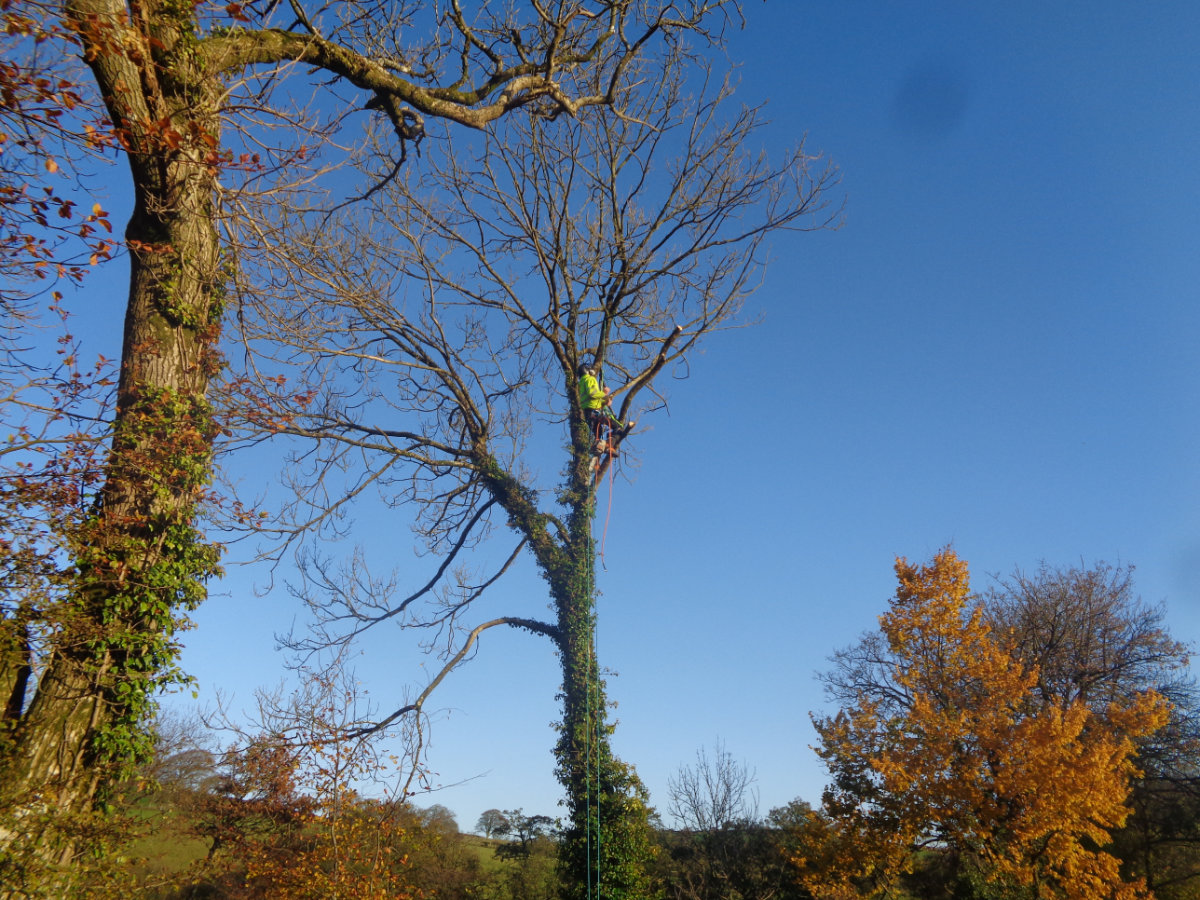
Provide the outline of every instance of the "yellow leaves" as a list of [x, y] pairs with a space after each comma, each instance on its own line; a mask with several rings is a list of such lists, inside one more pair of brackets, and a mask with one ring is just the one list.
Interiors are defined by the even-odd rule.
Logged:
[[867, 881], [879, 881], [885, 886], [894, 874], [905, 869], [909, 855], [901, 842], [878, 837], [853, 824], [816, 813], [792, 834], [797, 846], [790, 860], [798, 872], [798, 882], [809, 891], [816, 900], [852, 900], [864, 896], [858, 886]]
[[391, 815], [369, 804], [358, 804], [336, 810], [314, 820], [301, 839], [288, 847], [263, 847], [256, 853], [247, 855], [247, 882], [270, 885], [270, 896], [290, 900], [321, 900], [332, 897], [360, 900], [402, 900], [413, 896], [405, 844], [405, 833]]
[[1109, 704], [1105, 711], [1105, 719], [1114, 731], [1136, 738], [1150, 735], [1166, 725], [1169, 718], [1171, 705], [1163, 696], [1153, 691], [1146, 691], [1137, 695], [1131, 703], [1124, 706], [1114, 703]]
[[911, 603], [926, 604], [932, 601], [965, 604], [969, 593], [969, 574], [967, 562], [959, 559], [953, 549], [945, 548], [937, 553], [933, 563], [927, 566], [914, 566], [902, 557], [896, 558], [895, 569], [899, 583], [896, 594], [897, 604], [902, 605]]
[[[886, 664], [895, 693], [884, 717], [879, 704], [862, 695], [851, 708], [814, 722], [821, 736], [820, 752], [836, 780], [826, 794], [826, 808], [837, 817], [827, 837], [849, 852], [805, 853], [801, 872], [820, 856], [843, 876], [887, 881], [899, 871], [917, 845], [932, 838], [976, 860], [990, 881], [1039, 886], [1069, 900], [1099, 900], [1117, 895], [1127, 899], [1142, 896], [1137, 885], [1122, 885], [1115, 859], [1095, 848], [1108, 844], [1110, 830], [1125, 823], [1130, 778], [1137, 774], [1133, 759], [1135, 741], [1165, 725], [1168, 709], [1162, 698], [1151, 692], [1098, 713], [1081, 702], [1059, 705], [1036, 692], [1037, 670], [1026, 668], [993, 637], [980, 610], [970, 608], [968, 564], [947, 548], [925, 567], [896, 560], [897, 595], [879, 622], [891, 652]], [[905, 844], [905, 855], [896, 856], [897, 840]]]

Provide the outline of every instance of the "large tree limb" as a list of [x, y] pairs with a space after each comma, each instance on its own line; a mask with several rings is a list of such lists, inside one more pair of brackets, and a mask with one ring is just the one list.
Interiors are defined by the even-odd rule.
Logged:
[[378, 722], [348, 736], [356, 738], [382, 731], [406, 715], [421, 713], [427, 700], [445, 679], [469, 654], [483, 632], [497, 626], [505, 626], [527, 630], [532, 633], [546, 636], [557, 642], [559, 638], [559, 630], [556, 626], [537, 620], [515, 617], [501, 617], [478, 625], [468, 635], [463, 645], [455, 655], [446, 663], [414, 701], [398, 708]]

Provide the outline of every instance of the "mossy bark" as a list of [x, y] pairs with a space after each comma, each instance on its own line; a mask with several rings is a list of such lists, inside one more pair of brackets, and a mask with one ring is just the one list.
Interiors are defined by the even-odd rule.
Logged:
[[131, 270], [115, 416], [103, 487], [75, 550], [76, 574], [69, 621], [39, 676], [34, 695], [12, 729], [0, 765], [0, 868], [18, 893], [35, 885], [49, 897], [63, 885], [52, 873], [75, 852], [77, 832], [68, 824], [88, 815], [109, 784], [149, 751], [145, 722], [159, 686], [181, 677], [175, 667], [175, 633], [180, 615], [202, 599], [204, 580], [216, 571], [217, 554], [192, 526], [209, 479], [215, 426], [205, 392], [219, 364], [215, 349], [220, 321], [219, 247], [212, 206], [217, 169], [218, 90], [190, 58], [192, 5], [142, 4], [131, 22], [124, 4], [107, 0], [75, 0], [68, 9], [132, 170], [136, 206], [126, 232]]

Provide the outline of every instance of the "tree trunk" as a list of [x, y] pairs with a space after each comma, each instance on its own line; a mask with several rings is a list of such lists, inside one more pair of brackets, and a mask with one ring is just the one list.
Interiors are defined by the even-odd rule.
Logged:
[[[647, 793], [633, 769], [612, 756], [609, 739], [612, 728], [607, 722], [607, 702], [595, 651], [595, 546], [592, 534], [594, 499], [592, 438], [577, 405], [573, 406], [572, 466], [561, 499], [569, 513], [565, 538], [556, 540], [547, 529], [548, 518], [534, 505], [536, 494], [504, 471], [488, 453], [485, 434], [476, 437], [476, 466], [489, 492], [508, 514], [510, 525], [525, 536], [549, 588], [558, 615], [554, 633], [562, 668], [563, 719], [556, 749], [556, 774], [565, 791], [568, 821], [559, 852], [559, 871], [563, 900], [643, 900], [648, 894], [646, 867], [652, 853]], [[567, 383], [567, 396], [574, 396], [574, 381]]]
[[[203, 599], [203, 581], [216, 570], [216, 550], [203, 542], [191, 522], [209, 479], [214, 425], [205, 390], [219, 362], [214, 348], [220, 325], [219, 246], [212, 210], [218, 126], [216, 86], [186, 62], [191, 32], [190, 6], [169, 11], [154, 1], [136, 8], [144, 18], [128, 21], [124, 4], [113, 0], [75, 0], [68, 9], [132, 169], [136, 206], [125, 235], [130, 249], [131, 277], [112, 441], [103, 488], [75, 553], [77, 576], [72, 615], [39, 678], [34, 696], [5, 749], [0, 797], [0, 855], [19, 852], [28, 867], [60, 865], [70, 857], [74, 843], [70, 819], [89, 813], [103, 786], [145, 755], [151, 740], [143, 725], [158, 687], [181, 678], [174, 664], [177, 617]], [[49, 828], [48, 811], [55, 811], [56, 827]]]
[[639, 900], [649, 895], [646, 869], [652, 853], [647, 792], [631, 767], [612, 756], [605, 685], [600, 673], [595, 644], [596, 611], [595, 550], [592, 528], [595, 500], [593, 486], [591, 436], [582, 424], [576, 439], [571, 496], [570, 546], [565, 550], [569, 561], [550, 582], [558, 614], [559, 650], [563, 674], [563, 723], [556, 751], [558, 777], [566, 792], [568, 824], [560, 850], [560, 876], [563, 900]]

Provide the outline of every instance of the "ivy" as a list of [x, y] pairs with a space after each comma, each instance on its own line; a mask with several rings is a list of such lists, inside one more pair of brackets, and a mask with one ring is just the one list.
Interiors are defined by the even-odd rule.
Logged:
[[562, 840], [559, 862], [564, 900], [581, 900], [594, 895], [616, 900], [644, 900], [650, 896], [647, 865], [654, 855], [647, 791], [633, 769], [612, 755], [610, 741], [614, 728], [607, 720], [607, 698], [595, 650], [596, 596], [594, 573], [596, 548], [592, 532], [593, 502], [590, 463], [591, 440], [585, 427], [576, 428], [575, 450], [561, 497], [570, 503], [569, 538], [550, 583], [558, 611], [560, 650], [564, 676], [562, 695], [564, 715], [555, 752], [558, 778], [565, 789], [569, 823]]
[[[186, 614], [204, 600], [206, 580], [219, 574], [220, 547], [205, 540], [193, 523], [196, 508], [210, 482], [211, 441], [215, 432], [213, 408], [205, 399], [170, 387], [139, 387], [119, 425], [113, 444], [113, 470], [116, 487], [104, 509], [84, 529], [85, 542], [78, 553], [82, 603], [95, 609], [101, 628], [89, 642], [91, 665], [103, 681], [112, 713], [95, 733], [92, 749], [99, 763], [112, 767], [119, 779], [151, 753], [151, 738], [143, 725], [155, 707], [155, 696], [166, 688], [190, 683], [178, 664], [180, 647], [174, 635], [188, 625]], [[122, 509], [118, 493], [123, 479], [135, 474], [142, 491]], [[110, 520], [117, 514], [127, 519], [115, 538]], [[114, 677], [105, 677], [105, 669], [112, 669]]]

